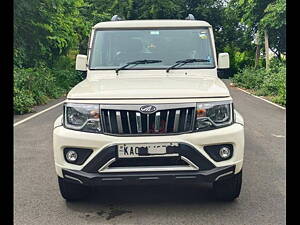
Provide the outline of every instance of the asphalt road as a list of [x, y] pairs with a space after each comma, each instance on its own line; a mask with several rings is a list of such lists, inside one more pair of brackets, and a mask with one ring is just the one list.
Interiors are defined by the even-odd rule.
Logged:
[[234, 88], [229, 88], [234, 100], [236, 109], [243, 115], [245, 122], [245, 157], [243, 173], [243, 184], [240, 197], [235, 201], [231, 203], [218, 202], [213, 198], [210, 186], [144, 186], [108, 187], [95, 190], [87, 200], [74, 203], [68, 203], [60, 196], [55, 172], [52, 148], [52, 129], [54, 120], [62, 112], [62, 106], [55, 108], [19, 125], [14, 128], [14, 224], [18, 225], [85, 224], [203, 224], [228, 224], [232, 225], [251, 224], [256, 225], [273, 224], [286, 224], [286, 185], [285, 110], [253, 97]]

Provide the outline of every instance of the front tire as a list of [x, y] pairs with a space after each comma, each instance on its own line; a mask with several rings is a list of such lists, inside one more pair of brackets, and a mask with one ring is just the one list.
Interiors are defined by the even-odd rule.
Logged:
[[242, 181], [242, 171], [239, 172], [232, 177], [227, 179], [216, 181], [213, 184], [213, 188], [215, 195], [218, 200], [227, 201], [232, 201], [236, 198], [239, 197], [241, 189]]
[[86, 187], [80, 184], [72, 183], [60, 177], [58, 177], [58, 180], [61, 196], [68, 201], [75, 201], [84, 199], [87, 196], [88, 192], [88, 187]]

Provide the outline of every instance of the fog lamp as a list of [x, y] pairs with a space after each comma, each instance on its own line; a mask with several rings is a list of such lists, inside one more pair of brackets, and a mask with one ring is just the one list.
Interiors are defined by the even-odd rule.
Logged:
[[231, 152], [229, 148], [225, 147], [222, 147], [219, 151], [219, 156], [220, 154], [221, 158], [225, 159], [231, 156]]
[[66, 159], [70, 162], [75, 162], [76, 161], [78, 156], [76, 152], [71, 150], [67, 152], [66, 155]]

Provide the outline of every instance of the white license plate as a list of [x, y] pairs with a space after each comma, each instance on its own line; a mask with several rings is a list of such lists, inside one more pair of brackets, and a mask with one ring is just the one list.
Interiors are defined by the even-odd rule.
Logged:
[[178, 146], [178, 143], [159, 143], [155, 144], [124, 144], [118, 145], [118, 157], [121, 158], [130, 158], [139, 157], [147, 155], [162, 155], [167, 153], [166, 150], [167, 146]]

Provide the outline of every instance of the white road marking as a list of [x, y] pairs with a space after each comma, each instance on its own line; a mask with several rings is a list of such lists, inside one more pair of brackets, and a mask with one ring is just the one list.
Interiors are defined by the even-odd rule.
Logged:
[[65, 101], [65, 100], [63, 101], [58, 103], [42, 111], [37, 113], [22, 120], [15, 123], [14, 122], [14, 127], [18, 126], [18, 125], [23, 123], [37, 116], [41, 115], [41, 114], [50, 110], [64, 103]]
[[284, 138], [286, 136], [273, 134], [271, 135], [278, 138]]
[[272, 102], [258, 96], [252, 94], [240, 88], [236, 87], [238, 89], [254, 97], [262, 100], [269, 103], [282, 109], [286, 109], [286, 108]]

